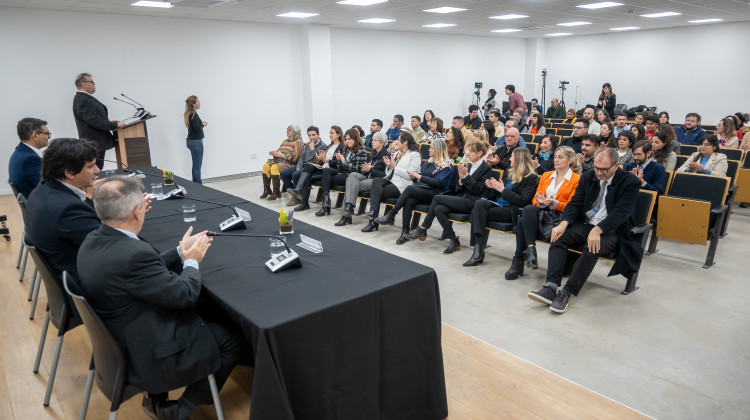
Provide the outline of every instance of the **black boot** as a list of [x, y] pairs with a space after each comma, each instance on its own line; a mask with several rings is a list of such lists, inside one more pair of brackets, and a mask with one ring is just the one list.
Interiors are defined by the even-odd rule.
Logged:
[[421, 227], [417, 227], [416, 229], [412, 231], [405, 235], [408, 240], [414, 240], [419, 239], [417, 240], [423, 241], [426, 239], [427, 235], [427, 230]]
[[309, 210], [310, 208], [309, 202], [308, 201], [304, 201], [294, 208], [295, 212], [303, 211], [305, 210]]
[[458, 236], [454, 236], [450, 238], [450, 242], [448, 248], [447, 248], [442, 252], [445, 254], [451, 254], [456, 251], [460, 250], [461, 247]]
[[474, 247], [474, 251], [470, 259], [466, 261], [463, 265], [467, 267], [479, 265], [479, 264], [483, 263], [484, 257], [484, 249], [481, 243], [475, 243]]
[[363, 228], [362, 227], [361, 231], [367, 233], [374, 231], [373, 230], [377, 231], [379, 227], [379, 224], [373, 220], [370, 220], [367, 225]]
[[527, 267], [534, 269], [538, 269], [537, 255], [535, 246], [531, 246], [526, 248], [525, 255], [525, 263]]
[[302, 172], [295, 188], [288, 190], [289, 194], [301, 202], [307, 201], [303, 197], [303, 192], [308, 186], [306, 185], [309, 180], [310, 174], [306, 172]]
[[373, 220], [377, 218], [379, 214], [380, 206], [379, 204], [372, 204], [371, 202], [370, 211], [365, 216], [371, 220]]
[[377, 223], [387, 225], [393, 225], [395, 220], [396, 213], [391, 212], [393, 211], [388, 211], [384, 216], [376, 219], [374, 219]]
[[317, 216], [322, 216], [326, 214], [330, 215], [331, 205], [330, 197], [328, 193], [324, 193], [321, 209], [317, 212], [314, 214]]
[[407, 228], [402, 228], [401, 236], [397, 239], [396, 243], [397, 245], [401, 245], [405, 243], [408, 239], [407, 240], [406, 236], [409, 232], [409, 229]]
[[518, 258], [514, 257], [512, 260], [511, 266], [505, 274], [505, 280], [516, 280], [519, 276], [523, 275], [524, 268], [524, 264], [522, 260]]
[[354, 208], [353, 204], [347, 202], [344, 206], [344, 211], [339, 221], [335, 223], [335, 226], [342, 226], [353, 223], [352, 222], [352, 217]]

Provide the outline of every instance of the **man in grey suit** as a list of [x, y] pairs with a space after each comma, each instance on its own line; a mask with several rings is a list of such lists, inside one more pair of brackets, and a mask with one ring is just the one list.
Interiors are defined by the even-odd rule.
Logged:
[[96, 85], [89, 73], [82, 73], [76, 76], [75, 83], [77, 90], [73, 103], [73, 112], [78, 133], [80, 138], [94, 141], [97, 145], [98, 152], [97, 165], [101, 171], [103, 164], [106, 151], [115, 146], [115, 138], [111, 131], [125, 125], [118, 120], [109, 120], [107, 107], [93, 96], [96, 90]]
[[[97, 188], [94, 198], [95, 208], [102, 225], [87, 236], [80, 248], [78, 259], [80, 286], [84, 295], [120, 345], [128, 360], [128, 382], [149, 392], [143, 403], [144, 411], [153, 418], [188, 419], [197, 405], [213, 403], [207, 376], [213, 372], [219, 389], [224, 384], [236, 363], [251, 350], [243, 338], [227, 325], [203, 319], [195, 310], [201, 287], [199, 265], [212, 241], [204, 232], [192, 235], [192, 227], [188, 229], [178, 246], [160, 254], [149, 244], [137, 238], [145, 219], [146, 208], [140, 180], [131, 177], [116, 176], [105, 179]], [[187, 385], [179, 401], [166, 401], [166, 392]]]

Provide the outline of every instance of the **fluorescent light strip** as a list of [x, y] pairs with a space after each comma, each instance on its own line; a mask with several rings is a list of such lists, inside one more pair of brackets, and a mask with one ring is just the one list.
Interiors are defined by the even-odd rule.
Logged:
[[336, 2], [339, 4], [349, 5], [366, 6], [387, 2], [389, 0], [344, 0]]
[[490, 32], [497, 33], [507, 33], [518, 32], [523, 31], [520, 29], [501, 29], [497, 30], [493, 30]]
[[468, 10], [463, 8], [447, 7], [439, 7], [441, 8], [427, 9], [422, 11], [434, 13], [439, 13], [443, 14], [448, 13], [458, 12]]
[[546, 36], [552, 37], [556, 37], [563, 36], [572, 35], [572, 33], [553, 33], [549, 34], [544, 35]]
[[278, 17], [300, 18], [306, 18], [320, 15], [317, 13], [295, 12], [289, 12], [287, 13], [275, 15]]
[[505, 14], [507, 15], [491, 16], [490, 19], [509, 20], [514, 19], [525, 18], [529, 17], [528, 15], [514, 14]]
[[579, 8], [592, 9], [596, 9], [612, 7], [619, 6], [623, 5], [623, 3], [614, 2], [606, 1], [608, 2], [603, 2], [586, 4], [575, 6]]
[[395, 19], [379, 18], [372, 18], [368, 19], [365, 19], [357, 21], [360, 23], [368, 23], [377, 24], [393, 22], [395, 21]]
[[443, 23], [435, 23], [437, 24], [432, 24], [422, 25], [423, 27], [428, 28], [443, 28], [457, 26], [457, 24]]
[[645, 14], [641, 15], [641, 17], [654, 18], [665, 17], [682, 15], [678, 12], [661, 12], [659, 13]]
[[564, 26], [568, 27], [575, 26], [589, 25], [592, 24], [591, 22], [577, 21], [573, 22], [569, 22], [561, 23], [557, 24], [557, 26]]
[[692, 23], [704, 23], [719, 22], [724, 20], [725, 19], [715, 18], [707, 18], [709, 19], [691, 20], [687, 22]]
[[615, 31], [623, 31], [636, 30], [641, 28], [639, 27], [629, 26], [631, 27], [619, 27], [611, 28], [608, 30]]
[[130, 5], [135, 6], [149, 7], [162, 8], [172, 8], [173, 6], [172, 4], [168, 2], [156, 1], [145, 0], [141, 0], [137, 2]]

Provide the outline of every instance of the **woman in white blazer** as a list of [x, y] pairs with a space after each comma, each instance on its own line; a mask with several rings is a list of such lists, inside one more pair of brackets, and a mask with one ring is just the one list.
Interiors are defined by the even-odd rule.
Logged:
[[378, 217], [380, 209], [380, 204], [383, 199], [394, 198], [399, 197], [401, 193], [407, 186], [413, 184], [413, 179], [409, 177], [408, 172], [419, 172], [421, 165], [421, 158], [418, 147], [411, 133], [402, 132], [399, 137], [395, 142], [397, 150], [393, 158], [383, 157], [386, 164], [386, 177], [374, 180], [371, 186], [370, 193], [370, 210], [367, 215], [370, 220], [366, 226], [360, 231], [365, 232], [371, 232], [378, 229], [379, 224], [373, 220]]
[[681, 172], [690, 172], [715, 176], [726, 177], [728, 166], [726, 154], [719, 153], [720, 149], [719, 141], [716, 135], [710, 135], [703, 138], [699, 147], [699, 151], [692, 154], [688, 160], [676, 171]]

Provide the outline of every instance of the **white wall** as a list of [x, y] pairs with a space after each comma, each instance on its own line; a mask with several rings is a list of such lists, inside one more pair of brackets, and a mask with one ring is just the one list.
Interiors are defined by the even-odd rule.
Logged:
[[[465, 115], [472, 102], [475, 82], [483, 82], [481, 101], [483, 105], [488, 89], [495, 88], [498, 92], [498, 99], [505, 100], [504, 85], [511, 83], [522, 87], [524, 83], [524, 41], [503, 39], [496, 37], [479, 37], [387, 31], [360, 30], [332, 28], [331, 33], [334, 113], [338, 118], [337, 123], [343, 127], [360, 124], [367, 133], [371, 118], [380, 118], [388, 128], [395, 113], [403, 114], [407, 120], [412, 115], [423, 116], [425, 109], [432, 109], [449, 127], [452, 116]], [[520, 59], [508, 61], [499, 51]]]
[[695, 111], [702, 115], [704, 124], [714, 124], [722, 117], [739, 111], [750, 112], [750, 83], [748, 76], [750, 61], [745, 42], [750, 36], [750, 22], [705, 25], [667, 29], [551, 39], [547, 39], [545, 65], [548, 70], [547, 99], [559, 96], [558, 80], [570, 80], [570, 91], [566, 91], [566, 102], [569, 108], [574, 105], [575, 87], [580, 84], [578, 109], [588, 103], [596, 104], [603, 83], [607, 82], [611, 84], [619, 102], [634, 106], [642, 104], [669, 111], [672, 123], [684, 121], [684, 114]]
[[[303, 119], [302, 103], [299, 99], [302, 88], [300, 27], [288, 25], [274, 25], [28, 10], [0, 7], [0, 53], [3, 63], [0, 67], [0, 80], [4, 81], [4, 100], [0, 102], [0, 162], [7, 162], [18, 140], [14, 129], [18, 120], [29, 115], [47, 120], [54, 137], [78, 137], [71, 110], [75, 75], [83, 71], [92, 73], [97, 85], [96, 95], [109, 109], [110, 119], [132, 116], [133, 107], [112, 100], [122, 92], [137, 100], [158, 117], [148, 122], [152, 164], [174, 170], [179, 175], [190, 178], [190, 154], [185, 145], [186, 129], [183, 122], [184, 102], [188, 95], [196, 94], [202, 101], [201, 117], [207, 121], [203, 174], [204, 178], [259, 170], [269, 150], [275, 149], [284, 137], [287, 124]], [[110, 150], [106, 158], [115, 160], [114, 150]], [[0, 192], [9, 190], [4, 182], [0, 184]], [[254, 161], [250, 154], [258, 154]]]

